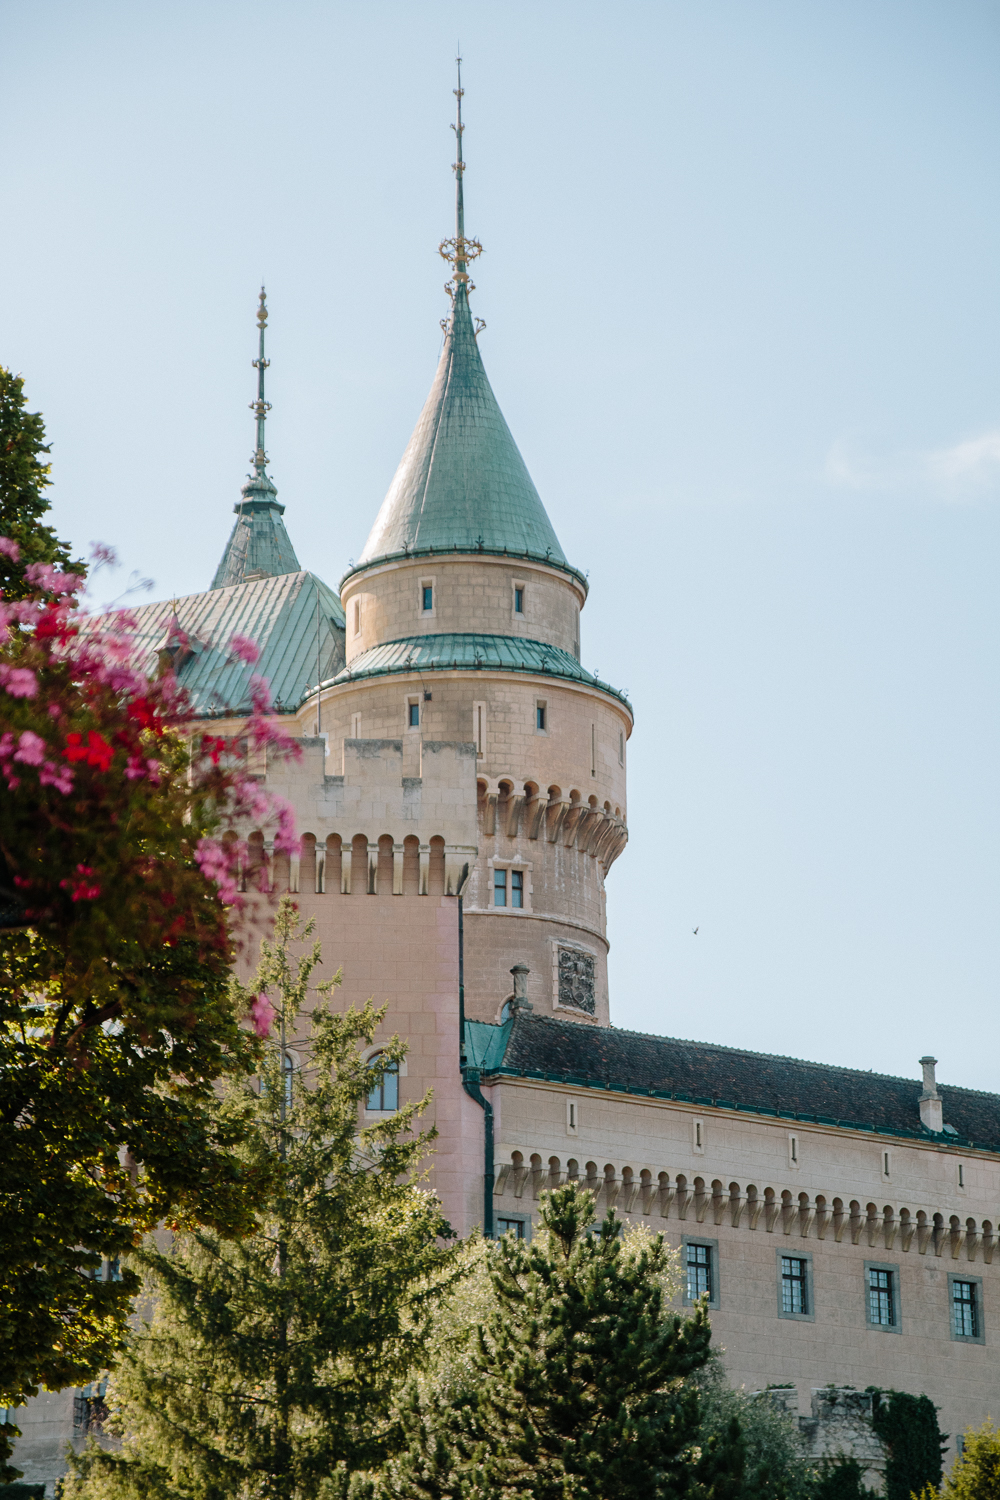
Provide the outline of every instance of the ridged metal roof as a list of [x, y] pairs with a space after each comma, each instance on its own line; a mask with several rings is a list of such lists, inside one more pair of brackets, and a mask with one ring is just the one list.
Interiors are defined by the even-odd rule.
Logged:
[[[178, 627], [188, 639], [190, 647], [181, 649], [174, 662], [179, 682], [190, 696], [197, 713], [206, 716], [242, 715], [250, 710], [249, 679], [255, 671], [269, 681], [274, 705], [288, 712], [298, 708], [308, 688], [338, 672], [344, 661], [344, 615], [337, 595], [309, 571], [296, 571], [138, 607], [129, 611], [137, 620], [140, 638], [151, 658], [166, 646]], [[230, 658], [230, 642], [235, 634], [254, 640], [262, 653], [255, 667]]]
[[481, 359], [464, 288], [459, 288], [435, 379], [415, 429], [357, 564], [362, 567], [391, 555], [433, 548], [476, 551], [477, 547], [532, 555], [565, 566], [566, 560], [540, 498], [494, 396]]
[[618, 699], [631, 711], [631, 706], [623, 693], [586, 671], [570, 653], [553, 645], [524, 638], [474, 633], [444, 633], [405, 638], [380, 644], [356, 657], [335, 679], [338, 684], [397, 672], [463, 669], [512, 671], [571, 680], [597, 689]]

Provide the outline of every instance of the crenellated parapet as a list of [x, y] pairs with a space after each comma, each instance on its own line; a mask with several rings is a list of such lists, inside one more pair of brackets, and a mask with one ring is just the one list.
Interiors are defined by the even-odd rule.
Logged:
[[425, 741], [420, 745], [419, 776], [403, 775], [403, 741], [388, 739], [347, 739], [342, 742], [341, 770], [330, 774], [327, 741], [322, 737], [303, 738], [301, 761], [269, 760], [266, 771], [268, 788], [288, 798], [294, 807], [301, 848], [298, 856], [276, 855], [259, 834], [250, 838], [250, 863], [263, 865], [272, 888], [320, 895], [433, 894], [458, 895], [477, 853], [476, 822], [475, 745], [470, 743]]

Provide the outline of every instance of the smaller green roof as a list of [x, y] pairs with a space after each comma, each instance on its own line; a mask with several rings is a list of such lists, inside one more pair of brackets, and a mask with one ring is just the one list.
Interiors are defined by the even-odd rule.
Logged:
[[237, 518], [211, 586], [216, 589], [268, 576], [299, 573], [300, 565], [282, 519], [284, 507], [277, 503], [277, 491], [266, 473], [255, 473], [242, 487], [243, 500], [234, 507]]
[[[173, 663], [179, 684], [189, 695], [197, 715], [208, 717], [242, 716], [250, 711], [250, 677], [256, 673], [268, 681], [277, 711], [295, 711], [318, 680], [337, 672], [344, 661], [344, 617], [338, 596], [321, 580], [309, 572], [297, 571], [216, 588], [166, 602], [146, 604], [127, 611], [136, 619], [139, 638], [151, 661], [172, 642], [181, 642]], [[253, 667], [233, 656], [229, 646], [234, 634], [249, 638], [260, 648], [260, 659]]]
[[585, 670], [573, 655], [559, 647], [525, 638], [475, 633], [444, 633], [403, 638], [376, 646], [356, 657], [334, 680], [338, 684], [360, 679], [414, 671], [451, 670], [502, 670], [556, 678], [581, 683], [615, 697], [632, 713], [631, 705], [623, 693]]

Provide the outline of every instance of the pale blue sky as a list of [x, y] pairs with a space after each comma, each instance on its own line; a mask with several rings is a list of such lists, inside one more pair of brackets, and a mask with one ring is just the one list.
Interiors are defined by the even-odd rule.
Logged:
[[583, 661], [630, 692], [638, 718], [630, 749], [630, 846], [609, 877], [613, 1020], [620, 1025], [917, 1076], [916, 1058], [934, 1051], [942, 1080], [997, 1090], [1000, 857], [997, 571], [1000, 554], [1000, 7], [963, 1], [576, 3], [133, 3], [3, 0], [0, 93], [4, 101], [4, 231], [0, 240], [0, 360], [22, 371], [53, 438], [56, 522], [77, 544], [106, 540], [164, 596], [209, 585], [251, 450], [255, 297], [263, 275], [271, 307], [268, 450], [298, 557], [333, 584], [361, 548], [432, 378], [446, 305], [437, 241], [451, 232], [453, 61], [458, 28], [465, 59], [468, 230], [484, 241], [474, 308], [489, 323], [481, 345], [493, 385], [571, 562], [591, 571]]

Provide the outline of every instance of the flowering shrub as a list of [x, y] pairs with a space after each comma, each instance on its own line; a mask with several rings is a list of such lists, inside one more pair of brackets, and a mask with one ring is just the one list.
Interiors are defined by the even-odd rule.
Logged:
[[[235, 951], [264, 898], [243, 889], [247, 830], [261, 828], [279, 851], [296, 847], [292, 811], [247, 771], [247, 750], [294, 755], [298, 747], [270, 722], [267, 683], [254, 677], [251, 716], [235, 735], [204, 734], [167, 661], [143, 663], [133, 621], [124, 613], [89, 619], [78, 609], [82, 579], [43, 562], [24, 568], [24, 597], [0, 600], [0, 1148], [6, 1169], [0, 1183], [0, 1405], [16, 1405], [41, 1382], [53, 1388], [93, 1378], [120, 1343], [136, 1279], [95, 1279], [94, 1269], [125, 1254], [156, 1222], [205, 1223], [229, 1235], [251, 1226], [256, 1185], [239, 1156], [242, 1122], [212, 1108], [214, 1082], [225, 1073], [254, 1067], [272, 1014], [264, 996], [242, 1017], [229, 981]], [[254, 643], [238, 637], [230, 649], [245, 662], [256, 659]], [[17, 545], [0, 537], [0, 554], [16, 564]]]

